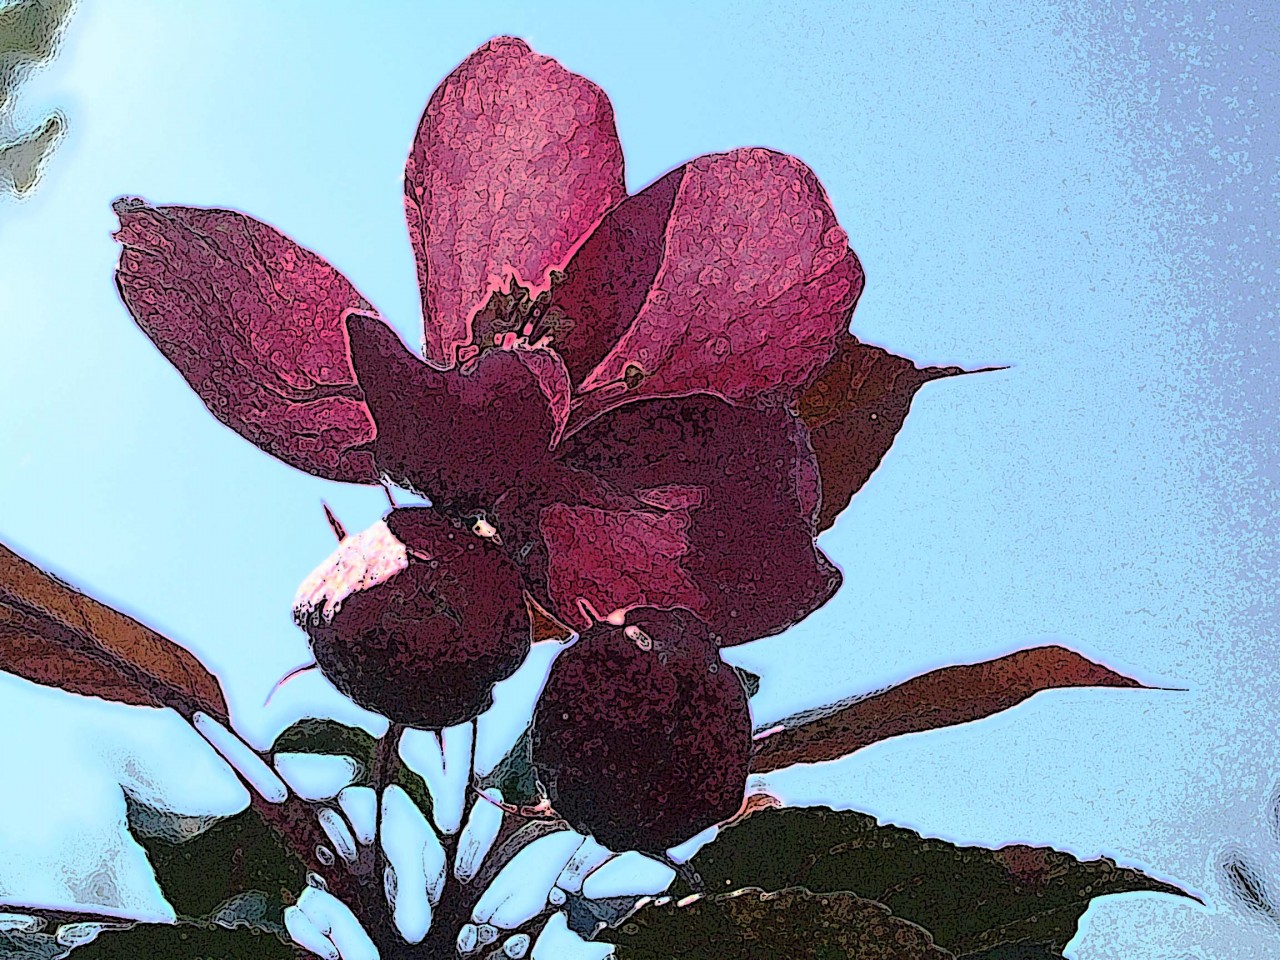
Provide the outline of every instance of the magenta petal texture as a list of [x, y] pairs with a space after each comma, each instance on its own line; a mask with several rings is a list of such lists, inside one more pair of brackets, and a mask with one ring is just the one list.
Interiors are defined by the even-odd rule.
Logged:
[[[682, 167], [668, 212], [662, 215], [672, 188], [671, 174], [622, 205], [601, 228], [606, 237], [596, 246], [589, 241], [566, 271], [633, 276], [618, 289], [614, 308], [625, 312], [636, 306], [635, 279], [652, 274], [652, 282], [618, 341], [581, 383], [583, 391], [630, 378], [638, 381], [626, 395], [629, 399], [706, 391], [734, 401], [771, 404], [794, 401], [832, 355], [863, 286], [863, 273], [816, 177], [799, 159], [754, 147], [700, 158]], [[629, 205], [643, 206], [643, 213], [627, 211]], [[656, 246], [662, 247], [654, 270]]]
[[609, 100], [596, 85], [531, 50], [522, 40], [506, 37], [487, 42], [451, 73], [435, 91], [422, 117], [405, 170], [405, 207], [422, 293], [425, 347], [428, 359], [445, 366], [454, 364], [458, 348], [471, 343], [471, 317], [512, 274], [527, 286], [545, 287], [551, 270], [566, 263], [575, 245], [613, 204], [625, 196], [622, 155]]
[[356, 387], [347, 349], [343, 318], [350, 309], [372, 310], [367, 302], [335, 268], [270, 226], [235, 211], [175, 206], [151, 206], [139, 200], [121, 200], [115, 205], [121, 226], [115, 236], [123, 248], [116, 276], [121, 296], [140, 327], [186, 379], [217, 418], [266, 451], [292, 465], [325, 478], [353, 482], [377, 481], [368, 447], [374, 425]]

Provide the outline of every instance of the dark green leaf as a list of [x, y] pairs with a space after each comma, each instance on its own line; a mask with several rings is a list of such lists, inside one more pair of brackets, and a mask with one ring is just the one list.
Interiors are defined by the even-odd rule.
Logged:
[[126, 793], [127, 816], [129, 827], [135, 838], [155, 838], [175, 844], [185, 842], [201, 834], [223, 818], [211, 816], [187, 816], [156, 808], [133, 798]]
[[1065, 960], [1062, 951], [1050, 945], [1021, 943], [1022, 944], [1006, 944], [981, 953], [967, 955], [963, 960]]
[[73, 951], [74, 960], [141, 960], [148, 957], [157, 960], [297, 960], [300, 950], [274, 935], [245, 928], [229, 929], [211, 924], [184, 924], [179, 925], [141, 924], [128, 930], [104, 932], [89, 944]]
[[[137, 831], [134, 836], [146, 851], [162, 891], [180, 917], [206, 919], [238, 895], [256, 892], [264, 897], [263, 919], [271, 924], [282, 925], [285, 899], [305, 886], [306, 868], [256, 812], [250, 808], [235, 816], [224, 819], [197, 836], [178, 842]], [[138, 816], [139, 803], [128, 799], [131, 826]]]
[[433, 809], [433, 805], [427, 784], [421, 776], [401, 764], [392, 782], [399, 785], [415, 803], [422, 812], [424, 817], [430, 820]]
[[760, 676], [739, 666], [732, 666], [732, 668], [739, 678], [747, 694], [748, 698], [754, 697], [759, 691], [761, 683]]
[[544, 798], [532, 762], [532, 737], [531, 726], [526, 728], [506, 756], [486, 775], [478, 780], [481, 789], [497, 788], [501, 793], [504, 803], [520, 807], [534, 807]]
[[[271, 748], [272, 753], [301, 753], [346, 756], [356, 761], [359, 772], [354, 784], [370, 786], [378, 740], [367, 731], [325, 718], [306, 718], [295, 723], [281, 733]], [[402, 787], [427, 818], [431, 816], [432, 804], [427, 786], [423, 778], [401, 763], [392, 782]]]
[[816, 894], [798, 888], [771, 893], [751, 889], [696, 900], [681, 907], [672, 902], [648, 904], [619, 928], [606, 931], [602, 939], [618, 945], [619, 960], [754, 960], [761, 958], [803, 960], [949, 960], [950, 954], [934, 945], [926, 931], [894, 916], [880, 904], [845, 893]]
[[800, 885], [816, 892], [846, 891], [884, 904], [896, 915], [928, 929], [937, 943], [961, 957], [978, 956], [1003, 946], [1063, 948], [1075, 934], [1078, 921], [1093, 897], [1138, 890], [1189, 896], [1186, 892], [1105, 859], [1082, 862], [1068, 854], [1045, 848], [1014, 845], [995, 850], [959, 846], [900, 828], [878, 825], [873, 817], [853, 811], [806, 809], [765, 809], [726, 829], [691, 861], [708, 891], [734, 890], [749, 885], [773, 890]]
[[367, 731], [346, 725], [332, 719], [306, 718], [293, 724], [279, 735], [271, 749], [272, 753], [299, 753], [347, 756], [356, 760], [366, 772], [372, 770], [377, 739]]

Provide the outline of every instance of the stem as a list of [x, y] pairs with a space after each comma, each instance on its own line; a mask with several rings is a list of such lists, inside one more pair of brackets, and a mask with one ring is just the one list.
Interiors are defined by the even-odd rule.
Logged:
[[394, 922], [393, 908], [386, 895], [385, 881], [387, 861], [383, 845], [382, 827], [385, 790], [393, 779], [399, 762], [398, 746], [405, 727], [401, 724], [392, 722], [384, 736], [377, 741], [371, 778], [376, 800], [375, 825], [371, 866], [363, 877], [358, 898], [358, 915], [378, 949], [381, 960], [389, 960], [406, 955], [410, 947], [399, 934]]

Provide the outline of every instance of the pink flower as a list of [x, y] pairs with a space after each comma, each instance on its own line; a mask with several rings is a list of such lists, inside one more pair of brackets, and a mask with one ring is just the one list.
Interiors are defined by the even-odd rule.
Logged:
[[852, 339], [846, 325], [863, 286], [863, 272], [814, 173], [793, 157], [757, 147], [699, 157], [628, 197], [611, 105], [601, 89], [513, 38], [497, 38], [478, 49], [437, 88], [423, 114], [405, 170], [405, 207], [421, 290], [426, 360], [409, 349], [339, 271], [272, 227], [238, 212], [119, 200], [119, 293], [137, 322], [222, 422], [284, 462], [325, 478], [373, 485], [385, 478], [430, 497], [434, 509], [492, 527], [537, 599], [573, 627], [639, 606], [691, 608], [731, 644], [777, 633], [832, 597], [841, 575], [813, 542], [880, 460], [922, 382], [958, 370], [923, 369]]

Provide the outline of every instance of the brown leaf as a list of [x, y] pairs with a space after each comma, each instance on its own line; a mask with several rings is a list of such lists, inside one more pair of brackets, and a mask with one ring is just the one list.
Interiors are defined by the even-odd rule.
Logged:
[[932, 380], [983, 371], [967, 371], [959, 367], [918, 368], [910, 361], [848, 335], [815, 381], [806, 390], [799, 402], [799, 414], [811, 431], [811, 442], [818, 461], [822, 485], [822, 497], [817, 530], [826, 530], [879, 465], [902, 426], [916, 391]]
[[781, 721], [771, 734], [758, 739], [751, 772], [761, 773], [800, 763], [814, 763], [841, 758], [872, 744], [891, 737], [970, 722], [1004, 711], [1044, 690], [1073, 687], [1108, 687], [1141, 688], [1145, 685], [1060, 646], [1052, 645], [1024, 650], [986, 662], [945, 667], [917, 677], [883, 691]]
[[226, 722], [229, 712], [218, 680], [188, 651], [131, 618], [79, 592], [0, 544], [0, 668], [32, 681], [76, 693], [129, 704], [172, 707], [188, 717], [197, 709]]

